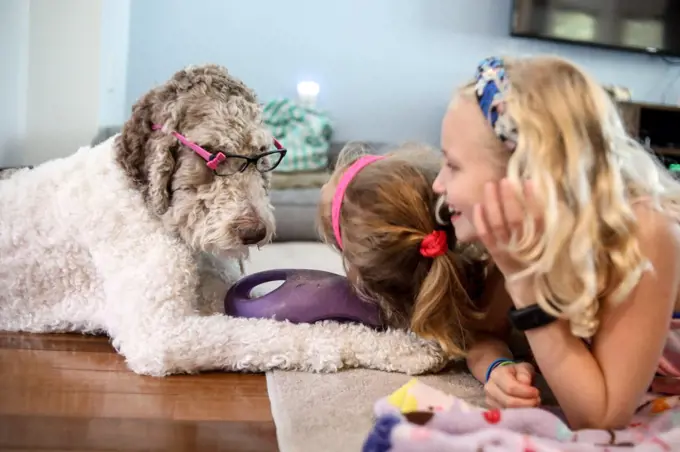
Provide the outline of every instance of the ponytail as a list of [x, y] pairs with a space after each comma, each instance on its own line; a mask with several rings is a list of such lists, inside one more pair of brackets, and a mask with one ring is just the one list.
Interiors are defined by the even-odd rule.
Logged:
[[461, 282], [455, 252], [449, 250], [445, 254], [435, 257], [417, 293], [411, 323], [411, 330], [416, 334], [425, 338], [437, 341], [447, 355], [451, 358], [463, 358], [466, 354], [467, 348], [470, 344], [470, 334], [466, 328], [467, 320], [479, 316], [479, 312], [475, 308], [470, 296]]
[[[485, 262], [469, 253], [470, 247], [457, 245], [454, 228], [447, 219], [449, 215], [443, 197], [439, 197], [434, 208], [437, 226], [434, 232], [423, 236], [420, 247], [420, 254], [429, 261], [430, 267], [417, 290], [411, 322], [411, 330], [422, 337], [437, 341], [448, 356], [454, 359], [464, 357], [470, 343], [469, 320], [478, 319], [485, 314], [472, 302], [480, 293], [480, 283], [484, 276]], [[446, 246], [438, 253], [427, 252], [427, 243], [444, 234]]]

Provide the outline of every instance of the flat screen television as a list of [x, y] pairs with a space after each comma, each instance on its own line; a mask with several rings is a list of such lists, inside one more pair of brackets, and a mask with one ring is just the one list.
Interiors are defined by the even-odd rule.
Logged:
[[606, 48], [676, 57], [680, 56], [680, 0], [513, 0], [511, 21], [511, 36], [540, 39], [566, 43], [596, 46]]

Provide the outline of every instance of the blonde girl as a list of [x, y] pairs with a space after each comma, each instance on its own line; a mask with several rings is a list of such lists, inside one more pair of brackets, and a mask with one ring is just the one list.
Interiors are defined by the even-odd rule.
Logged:
[[466, 359], [471, 370], [485, 385], [488, 403], [498, 407], [538, 405], [538, 394], [533, 385], [533, 367], [526, 363], [514, 363], [501, 334], [511, 325], [524, 332], [536, 362], [572, 427], [611, 428], [625, 427], [653, 382], [672, 392], [674, 377], [680, 376], [680, 355], [673, 344], [679, 342], [673, 312], [680, 312], [680, 204], [680, 184], [637, 142], [628, 136], [618, 112], [605, 90], [576, 65], [556, 57], [509, 59], [491, 57], [481, 63], [473, 80], [458, 91], [442, 123], [443, 166], [432, 187], [446, 198], [459, 241], [483, 243], [496, 265], [496, 275], [491, 274], [488, 284], [506, 288], [508, 297], [498, 296], [492, 302], [488, 327], [491, 335], [476, 343]]

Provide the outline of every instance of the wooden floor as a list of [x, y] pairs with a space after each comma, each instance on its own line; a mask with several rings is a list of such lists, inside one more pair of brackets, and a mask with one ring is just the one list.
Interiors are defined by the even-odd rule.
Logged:
[[113, 351], [106, 338], [71, 335], [37, 335], [0, 333], [0, 450], [79, 451], [277, 451], [277, 445], [264, 376], [222, 373], [160, 378], [138, 376], [127, 369], [122, 358]]

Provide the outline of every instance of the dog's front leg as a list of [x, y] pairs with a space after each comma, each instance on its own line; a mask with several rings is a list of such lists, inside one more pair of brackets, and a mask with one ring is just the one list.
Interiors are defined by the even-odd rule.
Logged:
[[182, 334], [182, 320], [198, 315], [198, 292], [199, 278], [198, 263], [194, 255], [178, 241], [159, 233], [143, 231], [144, 233], [119, 235], [111, 234], [111, 238], [90, 250], [105, 293], [105, 312], [100, 316], [115, 348], [124, 356], [129, 367], [138, 373], [157, 375], [164, 374], [172, 361], [171, 340], [176, 334]]
[[439, 347], [401, 331], [376, 332], [362, 325], [331, 322], [299, 325], [267, 319], [249, 319], [218, 315], [204, 316], [190, 315], [176, 318], [159, 318], [148, 323], [143, 331], [134, 333], [143, 346], [121, 344], [121, 351], [128, 359], [129, 366], [136, 372], [156, 376], [214, 370], [260, 372], [275, 369], [321, 372], [333, 372], [343, 369], [360, 367], [411, 374], [419, 374], [441, 369], [446, 363]]
[[433, 344], [401, 331], [376, 332], [363, 325], [331, 322], [298, 325], [266, 319], [235, 318], [223, 315], [200, 315], [195, 308], [199, 281], [197, 263], [189, 252], [169, 239], [162, 236], [144, 238], [144, 251], [134, 256], [128, 256], [129, 247], [110, 246], [95, 253], [95, 261], [103, 279], [107, 302], [106, 326], [116, 348], [125, 358], [130, 368], [137, 373], [160, 376], [176, 373], [190, 373], [208, 370], [225, 370], [258, 372], [274, 369], [281, 369], [328, 372], [346, 368], [362, 367], [416, 374], [440, 369], [445, 363], [441, 350]]
[[183, 319], [178, 325], [155, 326], [155, 332], [167, 331], [167, 337], [163, 339], [166, 357], [165, 366], [157, 375], [219, 369], [237, 371], [260, 372], [275, 369], [327, 372], [359, 367], [414, 374], [440, 370], [446, 363], [440, 348], [431, 342], [420, 339], [412, 334], [397, 330], [377, 332], [363, 325], [328, 322], [313, 324], [295, 324], [264, 319], [237, 318], [221, 315], [206, 316], [194, 316]]

